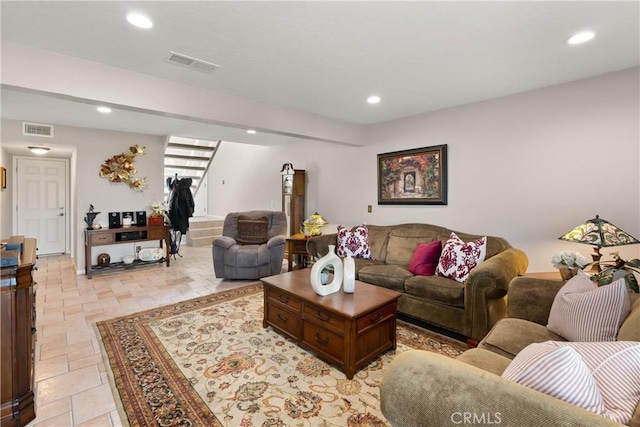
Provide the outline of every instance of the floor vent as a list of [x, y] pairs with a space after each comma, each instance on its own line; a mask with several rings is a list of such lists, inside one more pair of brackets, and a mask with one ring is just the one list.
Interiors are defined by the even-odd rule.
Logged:
[[170, 52], [170, 53], [165, 59], [166, 62], [176, 65], [192, 69], [203, 72], [210, 73], [220, 66], [219, 65], [195, 58], [182, 54], [174, 52]]
[[23, 122], [23, 135], [35, 136], [46, 137], [54, 137], [54, 130], [52, 125], [33, 123]]

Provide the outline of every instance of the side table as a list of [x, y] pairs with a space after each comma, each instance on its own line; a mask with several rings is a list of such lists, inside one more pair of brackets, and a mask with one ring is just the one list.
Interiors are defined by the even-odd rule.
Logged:
[[293, 262], [294, 256], [298, 256], [298, 265], [306, 266], [306, 261], [309, 256], [306, 250], [306, 244], [309, 238], [310, 237], [306, 237], [301, 233], [296, 233], [286, 239], [286, 245], [288, 265], [288, 271], [292, 271], [293, 266]]

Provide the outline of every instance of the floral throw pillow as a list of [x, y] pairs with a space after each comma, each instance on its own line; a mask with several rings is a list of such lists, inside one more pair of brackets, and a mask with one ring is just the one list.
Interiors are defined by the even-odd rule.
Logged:
[[442, 251], [436, 271], [436, 275], [442, 276], [463, 283], [468, 278], [470, 271], [484, 260], [486, 256], [486, 236], [467, 243], [462, 240], [453, 232], [452, 232]]
[[336, 254], [340, 257], [352, 256], [352, 258], [373, 259], [368, 239], [368, 227], [364, 224], [355, 228], [354, 231], [350, 231], [345, 227], [339, 225], [337, 228], [337, 243]]

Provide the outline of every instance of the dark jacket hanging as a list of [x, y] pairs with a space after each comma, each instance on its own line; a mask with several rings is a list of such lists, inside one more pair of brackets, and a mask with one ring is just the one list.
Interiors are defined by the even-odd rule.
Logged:
[[192, 178], [183, 178], [174, 183], [174, 188], [170, 196], [169, 217], [171, 224], [172, 230], [179, 230], [182, 234], [186, 234], [189, 228], [189, 218], [193, 216], [195, 205], [192, 193], [190, 189], [192, 182]]

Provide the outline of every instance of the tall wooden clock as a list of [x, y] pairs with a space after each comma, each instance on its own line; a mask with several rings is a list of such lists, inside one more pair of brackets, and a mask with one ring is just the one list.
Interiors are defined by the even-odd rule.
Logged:
[[292, 235], [300, 232], [302, 224], [305, 219], [306, 191], [306, 170], [291, 170], [289, 174], [282, 174], [282, 210], [286, 213], [288, 222], [288, 235]]

